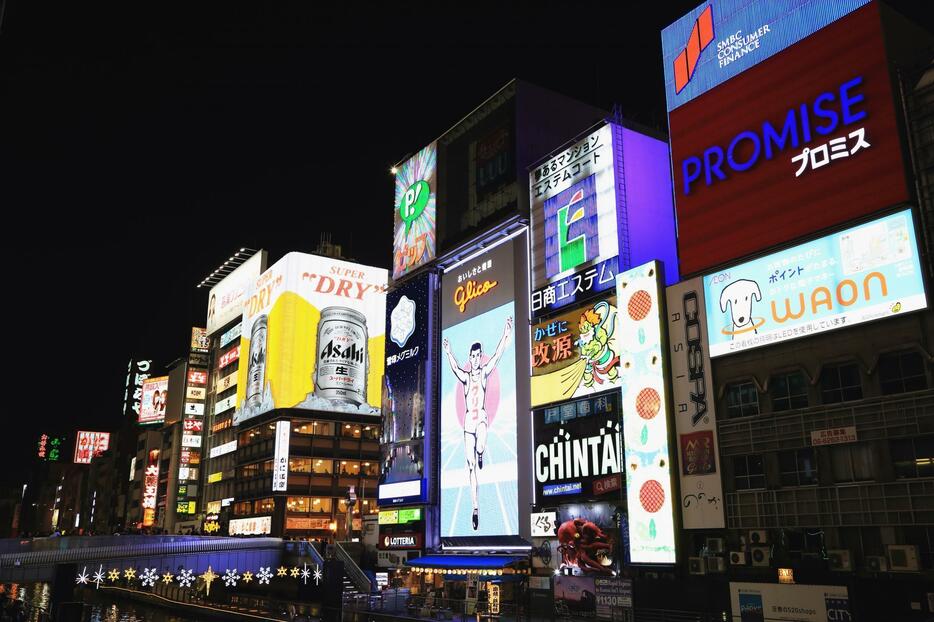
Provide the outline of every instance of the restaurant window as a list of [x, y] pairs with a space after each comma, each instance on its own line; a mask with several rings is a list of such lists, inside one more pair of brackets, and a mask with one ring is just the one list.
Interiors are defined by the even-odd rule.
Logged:
[[289, 471], [299, 473], [310, 473], [312, 470], [312, 459], [308, 458], [289, 458]]
[[239, 516], [253, 514], [253, 501], [242, 501], [234, 504], [233, 509], [233, 514]]
[[240, 467], [238, 477], [244, 479], [256, 477], [260, 475], [260, 463], [254, 463]]
[[817, 466], [813, 448], [808, 448], [779, 452], [779, 465], [781, 473], [781, 486], [793, 486], [814, 485], [818, 483], [817, 474]]
[[363, 426], [359, 424], [343, 423], [345, 424], [341, 424], [341, 436], [345, 437], [349, 437], [357, 439], [360, 439], [362, 435], [362, 430]]
[[829, 404], [862, 399], [863, 395], [861, 383], [861, 375], [857, 363], [848, 363], [825, 366], [821, 373], [821, 389], [822, 403]]
[[367, 425], [363, 427], [362, 434], [363, 438], [367, 440], [379, 440], [380, 430], [379, 426], [375, 425]]
[[934, 476], [934, 435], [927, 435], [914, 438], [900, 439], [891, 441], [891, 451], [896, 477], [903, 478], [929, 477]]
[[312, 460], [312, 466], [311, 471], [316, 474], [331, 474], [332, 472], [334, 461], [329, 459], [324, 459], [316, 458]]
[[346, 476], [358, 476], [360, 473], [360, 463], [355, 461], [338, 461], [335, 465], [338, 470], [339, 475]]
[[293, 431], [299, 434], [326, 436], [333, 436], [333, 423], [324, 421], [307, 421], [294, 424]]
[[[337, 504], [338, 514], [346, 514], [347, 510], [347, 504], [345, 499], [339, 499]], [[359, 513], [361, 505], [361, 501], [359, 499], [354, 507], [354, 514]]]
[[332, 509], [332, 499], [328, 498], [311, 498], [311, 513], [323, 513], [330, 514]]
[[728, 384], [725, 389], [727, 408], [727, 417], [731, 418], [748, 416], [760, 414], [760, 410], [758, 398], [758, 392], [754, 383], [750, 382], [736, 383]]
[[789, 373], [772, 376], [770, 383], [770, 391], [772, 399], [772, 406], [773, 412], [777, 412], [794, 409], [804, 408], [808, 406], [808, 393], [807, 380], [802, 372], [798, 371]]
[[374, 477], [378, 476], [379, 472], [379, 468], [377, 462], [364, 462], [361, 467], [361, 471], [364, 476], [370, 477]]
[[287, 511], [295, 513], [307, 513], [311, 511], [311, 502], [309, 497], [297, 497], [289, 496], [287, 499]]
[[869, 445], [864, 443], [856, 443], [854, 444], [831, 446], [831, 459], [834, 481], [839, 482], [869, 481], [873, 479], [872, 460], [872, 454]]
[[743, 490], [765, 488], [765, 479], [762, 455], [750, 455], [748, 456], [734, 456], [733, 460], [734, 472], [734, 476], [737, 490]]
[[270, 513], [274, 511], [275, 505], [274, 498], [271, 497], [267, 498], [260, 499], [255, 502], [256, 513]]
[[919, 352], [912, 350], [885, 354], [879, 357], [879, 367], [880, 390], [883, 395], [887, 395], [926, 389], [927, 383], [923, 360]]

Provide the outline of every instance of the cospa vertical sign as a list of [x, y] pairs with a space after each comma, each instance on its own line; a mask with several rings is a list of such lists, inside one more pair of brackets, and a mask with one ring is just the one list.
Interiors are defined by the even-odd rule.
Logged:
[[868, 0], [714, 0], [703, 3], [662, 31], [665, 85], [668, 111], [677, 108], [776, 54], [865, 4]]
[[427, 482], [432, 457], [429, 444], [431, 421], [432, 392], [431, 337], [433, 333], [434, 301], [437, 276], [427, 273], [416, 277], [387, 294], [387, 326], [386, 361], [383, 394], [382, 462], [378, 498], [380, 506], [426, 501], [429, 489]]
[[693, 274], [909, 200], [909, 195], [878, 3], [869, 3], [698, 98], [671, 111], [669, 116], [672, 162], [679, 229], [679, 252], [683, 274]]
[[682, 522], [685, 529], [713, 529], [725, 527], [722, 481], [718, 466], [719, 459], [716, 420], [714, 386], [710, 361], [703, 281], [698, 277], [666, 288], [670, 366], [675, 425], [677, 429]]
[[719, 356], [926, 308], [927, 304], [916, 236], [911, 209], [903, 211], [704, 276], [710, 357]]
[[289, 458], [289, 448], [291, 428], [291, 424], [290, 420], [281, 420], [276, 422], [273, 471], [272, 492], [286, 491], [288, 486]]
[[394, 210], [393, 279], [398, 279], [418, 267], [433, 260], [436, 255], [437, 148], [436, 143], [431, 143], [407, 161], [396, 168]]
[[617, 298], [621, 312], [619, 316], [620, 344], [622, 353], [621, 380], [629, 536], [629, 553], [631, 563], [668, 564], [675, 563], [675, 540], [670, 463], [666, 366], [667, 351], [664, 342], [662, 326], [660, 264], [654, 261], [621, 273], [617, 278]]
[[442, 351], [440, 355], [441, 377], [441, 438], [440, 475], [441, 505], [440, 528], [442, 536], [514, 535], [518, 533], [518, 485], [516, 393], [517, 375], [515, 337], [515, 243], [519, 238], [509, 240], [445, 272], [442, 283]]
[[207, 334], [212, 334], [241, 315], [245, 292], [249, 284], [266, 269], [267, 254], [265, 250], [261, 250], [244, 262], [211, 289], [209, 294], [206, 327]]

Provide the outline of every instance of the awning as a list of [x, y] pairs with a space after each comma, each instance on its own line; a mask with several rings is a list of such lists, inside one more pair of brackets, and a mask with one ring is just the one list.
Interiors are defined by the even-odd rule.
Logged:
[[495, 571], [501, 571], [506, 568], [510, 568], [521, 563], [528, 563], [528, 556], [508, 555], [428, 555], [418, 558], [410, 559], [404, 562], [406, 566], [414, 568], [435, 569], [448, 571], [461, 569], [488, 573], [499, 574]]

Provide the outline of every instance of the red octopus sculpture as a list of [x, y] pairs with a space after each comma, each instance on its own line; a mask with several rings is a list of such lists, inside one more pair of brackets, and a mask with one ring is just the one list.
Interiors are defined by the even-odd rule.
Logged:
[[557, 529], [557, 536], [559, 543], [558, 550], [562, 555], [562, 565], [576, 566], [585, 571], [603, 574], [612, 574], [612, 570], [601, 563], [598, 555], [599, 551], [611, 551], [612, 547], [606, 534], [594, 523], [581, 518], [576, 518], [565, 522]]

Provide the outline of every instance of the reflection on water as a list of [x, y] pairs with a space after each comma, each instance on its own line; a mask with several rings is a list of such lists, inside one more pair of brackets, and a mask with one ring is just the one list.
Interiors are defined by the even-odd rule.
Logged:
[[[176, 615], [164, 609], [130, 601], [111, 599], [102, 594], [91, 592], [86, 593], [83, 622], [199, 622], [193, 618]], [[22, 609], [26, 615], [24, 619], [33, 622], [39, 622], [49, 619], [41, 614], [49, 612], [51, 591], [49, 584], [45, 583], [13, 584], [0, 584], [0, 621], [16, 620], [15, 614], [16, 608]]]

